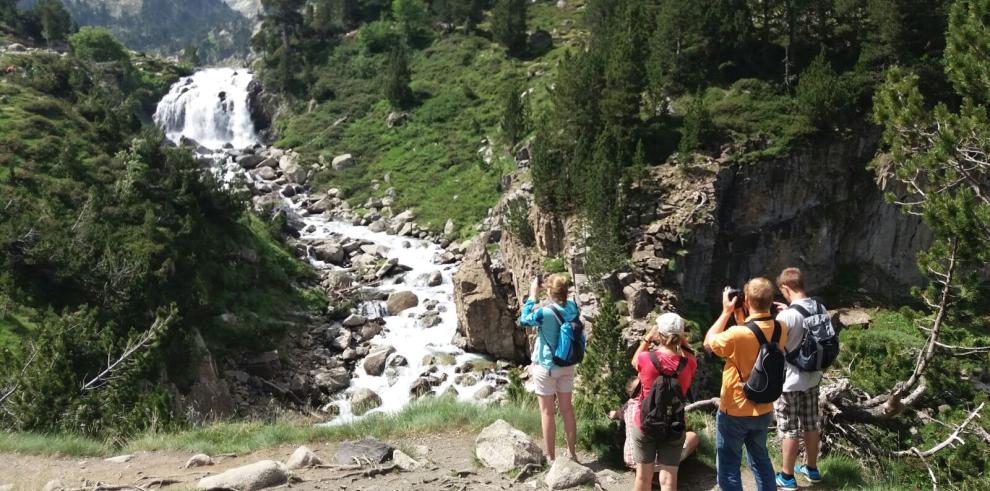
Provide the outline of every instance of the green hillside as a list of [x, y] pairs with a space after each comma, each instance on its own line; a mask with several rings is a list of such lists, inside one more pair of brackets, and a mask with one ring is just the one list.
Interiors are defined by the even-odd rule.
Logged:
[[[181, 387], [188, 382], [198, 354], [188, 348], [193, 327], [222, 352], [269, 347], [285, 328], [285, 314], [318, 307], [303, 287], [313, 273], [285, 250], [266, 223], [246, 210], [245, 198], [223, 189], [185, 149], [169, 148], [159, 130], [147, 127], [149, 111], [185, 70], [157, 59], [128, 56], [105, 30], [86, 29], [68, 39], [74, 53], [67, 56], [41, 51], [0, 55], [0, 65], [10, 67], [0, 77], [0, 351], [0, 372], [20, 387], [6, 403], [5, 423], [17, 428], [47, 431], [84, 426], [89, 433], [104, 434], [133, 431], [154, 423], [149, 413], [167, 425], [172, 418], [163, 387], [156, 382], [160, 370]], [[77, 393], [82, 378], [100, 372], [109, 354], [119, 353], [169, 312], [174, 314], [148, 350], [99, 391]], [[222, 314], [235, 314], [237, 323], [222, 322]], [[38, 356], [46, 363], [27, 363]]]

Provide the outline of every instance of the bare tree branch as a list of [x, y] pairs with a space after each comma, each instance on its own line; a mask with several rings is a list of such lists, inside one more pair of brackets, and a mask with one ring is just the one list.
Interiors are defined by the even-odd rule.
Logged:
[[[4, 403], [20, 386], [19, 382], [15, 382], [13, 386], [8, 389], [0, 398], [0, 405], [1, 407]], [[21, 379], [23, 377], [27, 370], [37, 357], [37, 349], [33, 349], [32, 353], [30, 357], [22, 368], [20, 375]]]
[[719, 408], [719, 398], [713, 398], [705, 400], [697, 401], [693, 403], [687, 405], [684, 410], [687, 412], [710, 408], [717, 409]]
[[948, 308], [957, 263], [958, 239], [952, 239], [945, 276], [941, 282], [943, 286], [937, 312], [933, 320], [931, 332], [926, 348], [919, 353], [915, 369], [907, 380], [897, 385], [887, 398], [883, 408], [884, 415], [891, 415], [900, 413], [903, 409], [903, 400], [918, 383], [934, 356], [936, 345]]
[[907, 456], [915, 456], [923, 460], [928, 457], [934, 455], [938, 452], [957, 443], [960, 444], [964, 443], [960, 435], [973, 420], [978, 417], [986, 403], [984, 402], [974, 409], [955, 430], [945, 440], [926, 451], [922, 451], [914, 447], [906, 450], [891, 452], [892, 456], [902, 457]]
[[165, 319], [158, 317], [149, 330], [144, 333], [139, 340], [129, 345], [119, 357], [113, 362], [108, 362], [108, 367], [90, 380], [82, 385], [81, 390], [83, 392], [101, 387], [107, 383], [113, 378], [115, 371], [121, 367], [123, 363], [142, 350], [158, 337], [165, 328], [170, 325], [175, 315], [175, 311], [173, 309]]

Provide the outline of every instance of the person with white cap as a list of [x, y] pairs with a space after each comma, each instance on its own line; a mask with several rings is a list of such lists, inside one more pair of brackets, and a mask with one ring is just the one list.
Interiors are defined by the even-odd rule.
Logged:
[[[682, 392], [676, 399], [685, 399], [697, 368], [697, 362], [686, 338], [684, 318], [674, 313], [664, 313], [657, 318], [655, 327], [647, 333], [632, 358], [632, 364], [637, 371], [642, 389], [638, 397], [641, 409], [645, 412], [655, 404], [649, 400], [663, 384], [665, 390], [678, 389]], [[643, 418], [647, 416], [637, 412], [631, 433], [634, 444], [634, 460], [637, 464], [636, 479], [634, 485], [635, 490], [651, 490], [655, 463], [660, 463], [660, 482], [662, 490], [674, 490], [677, 486], [677, 473], [685, 442], [686, 435], [682, 421], [677, 432], [664, 431], [662, 436], [644, 428]], [[671, 413], [671, 408], [661, 408], [666, 413]], [[670, 434], [679, 435], [674, 439], [670, 439]], [[664, 383], [653, 384], [661, 378]], [[658, 346], [655, 350], [651, 349], [654, 343]]]

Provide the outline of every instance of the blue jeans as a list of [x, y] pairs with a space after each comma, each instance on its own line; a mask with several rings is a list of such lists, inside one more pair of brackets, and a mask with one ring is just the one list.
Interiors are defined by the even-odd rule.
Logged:
[[717, 415], [716, 422], [717, 477], [719, 487], [725, 491], [743, 491], [741, 476], [742, 449], [745, 444], [747, 452], [747, 458], [754, 476], [757, 489], [761, 491], [777, 489], [773, 466], [768, 453], [767, 444], [768, 429], [773, 419], [773, 412], [753, 417], [731, 416], [720, 411]]

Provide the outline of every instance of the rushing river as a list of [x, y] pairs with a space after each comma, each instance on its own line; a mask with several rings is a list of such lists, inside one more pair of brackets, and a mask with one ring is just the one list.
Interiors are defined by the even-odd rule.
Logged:
[[[366, 227], [335, 221], [323, 215], [309, 215], [300, 205], [309, 197], [304, 193], [290, 198], [281, 198], [301, 216], [305, 224], [302, 241], [314, 241], [333, 236], [341, 236], [368, 241], [386, 249], [384, 256], [412, 269], [404, 275], [405, 281], [398, 285], [393, 278], [376, 287], [383, 291], [413, 291], [419, 299], [419, 305], [398, 315], [385, 317], [385, 330], [370, 341], [373, 346], [393, 346], [397, 352], [389, 357], [402, 356], [408, 365], [390, 368], [381, 376], [368, 376], [360, 361], [356, 364], [349, 386], [332, 404], [339, 406], [340, 415], [330, 423], [339, 423], [354, 420], [346, 395], [361, 388], [371, 389], [382, 398], [382, 405], [371, 412], [395, 412], [411, 402], [410, 388], [430, 366], [423, 364], [427, 357], [444, 358], [448, 363], [436, 363], [434, 376], [445, 380], [432, 389], [435, 394], [446, 393], [453, 387], [461, 400], [475, 400], [475, 394], [492, 382], [493, 374], [470, 385], [455, 383], [457, 369], [469, 361], [480, 360], [479, 356], [465, 353], [451, 344], [457, 325], [452, 278], [457, 266], [440, 266], [433, 261], [442, 251], [439, 245], [427, 241], [373, 232]], [[188, 137], [211, 151], [218, 174], [230, 178], [241, 174], [253, 183], [256, 178], [242, 170], [222, 149], [250, 147], [259, 144], [248, 106], [248, 87], [253, 77], [250, 71], [242, 69], [217, 68], [203, 70], [176, 83], [159, 104], [154, 119], [174, 143]], [[433, 327], [421, 327], [416, 318], [426, 311], [426, 304], [436, 302], [440, 323]], [[418, 280], [437, 271], [441, 272], [442, 282], [435, 287]], [[315, 268], [324, 270], [341, 269], [307, 257]], [[366, 305], [366, 310], [374, 310], [375, 305]]]

